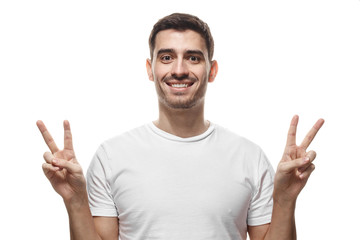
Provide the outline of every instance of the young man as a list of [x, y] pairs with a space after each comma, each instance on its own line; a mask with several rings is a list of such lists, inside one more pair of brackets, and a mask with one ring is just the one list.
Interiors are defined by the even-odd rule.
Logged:
[[297, 146], [295, 141], [298, 116], [294, 116], [291, 122], [284, 154], [278, 166], [276, 174], [260, 148], [249, 141], [204, 118], [204, 100], [208, 82], [213, 82], [216, 76], [218, 66], [216, 61], [212, 60], [214, 45], [208, 25], [195, 16], [184, 14], [172, 14], [160, 20], [155, 24], [149, 39], [151, 59], [145, 61], [149, 78], [155, 85], [159, 101], [159, 118], [155, 121], [144, 125], [104, 142], [98, 149], [88, 170], [87, 189], [84, 175], [74, 153], [69, 122], [64, 120], [65, 149], [59, 150], [44, 124], [39, 120], [37, 124], [51, 152], [44, 153], [44, 172], [54, 188], [63, 198], [69, 215], [71, 239], [101, 239], [144, 240], [148, 239], [167, 240], [172, 239], [203, 240], [245, 240], [248, 232], [250, 239], [296, 239], [294, 212], [297, 196], [305, 185], [314, 167], [315, 152], [306, 150], [325, 120], [319, 119], [301, 144]]

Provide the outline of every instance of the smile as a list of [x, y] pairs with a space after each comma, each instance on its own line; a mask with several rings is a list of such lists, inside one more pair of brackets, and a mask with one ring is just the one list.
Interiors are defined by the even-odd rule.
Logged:
[[172, 87], [173, 88], [187, 88], [193, 85], [195, 83], [166, 83], [167, 85]]

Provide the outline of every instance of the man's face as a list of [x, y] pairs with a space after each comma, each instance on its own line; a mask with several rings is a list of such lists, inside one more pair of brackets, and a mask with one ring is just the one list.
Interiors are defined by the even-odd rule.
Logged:
[[156, 89], [160, 103], [172, 108], [181, 109], [187, 109], [204, 102], [205, 95], [208, 81], [212, 82], [215, 77], [217, 69], [216, 61], [210, 62], [205, 42], [201, 35], [196, 32], [191, 30], [181, 31], [170, 29], [161, 31], [157, 34], [155, 44], [152, 62], [148, 59], [147, 62], [147, 68], [149, 79], [155, 82]]

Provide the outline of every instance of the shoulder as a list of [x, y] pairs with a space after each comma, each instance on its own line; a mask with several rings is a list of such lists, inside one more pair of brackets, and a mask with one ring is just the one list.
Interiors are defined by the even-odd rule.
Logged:
[[215, 130], [215, 136], [218, 148], [216, 149], [222, 149], [222, 151], [226, 151], [227, 156], [237, 156], [237, 159], [248, 166], [250, 166], [246, 164], [251, 164], [257, 171], [261, 166], [266, 168], [271, 165], [268, 160], [266, 155], [261, 147], [257, 144], [233, 131], [221, 126], [216, 125]]
[[115, 162], [119, 159], [123, 159], [127, 154], [130, 155], [134, 153], [139, 152], [137, 151], [143, 147], [147, 141], [148, 143], [148, 138], [147, 134], [148, 130], [146, 124], [145, 124], [138, 127], [134, 128], [112, 137], [107, 139], [101, 143], [97, 150], [93, 159], [93, 162], [99, 162], [103, 165], [107, 165], [115, 161]]
[[112, 137], [102, 142], [101, 146], [106, 150], [113, 148], [118, 148], [122, 146], [127, 146], [131, 145], [135, 143], [140, 143], [140, 141], [146, 141], [146, 139], [148, 135], [148, 131], [147, 124], [146, 124], [139, 126]]
[[215, 130], [214, 134], [216, 139], [223, 142], [227, 145], [230, 146], [237, 147], [248, 150], [257, 152], [261, 150], [260, 146], [243, 136], [229, 129], [217, 124], [215, 124]]
[[115, 159], [124, 158], [124, 155], [131, 155], [139, 153], [139, 151], [144, 152], [150, 151], [154, 141], [154, 137], [152, 131], [149, 126], [149, 122], [142, 125], [137, 127], [136, 127], [107, 139], [101, 143], [100, 147], [99, 147], [104, 154], [109, 159]]

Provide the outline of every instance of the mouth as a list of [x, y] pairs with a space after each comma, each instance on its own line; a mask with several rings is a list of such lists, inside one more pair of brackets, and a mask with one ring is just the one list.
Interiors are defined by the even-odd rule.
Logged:
[[182, 89], [191, 87], [194, 83], [194, 82], [178, 83], [166, 82], [167, 85], [173, 88], [178, 89]]

